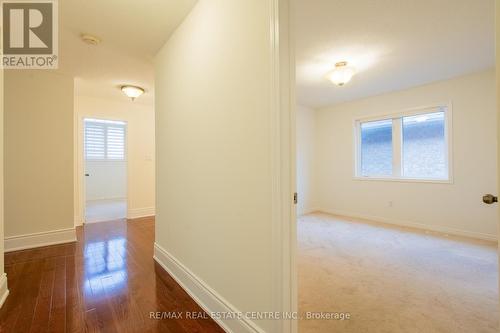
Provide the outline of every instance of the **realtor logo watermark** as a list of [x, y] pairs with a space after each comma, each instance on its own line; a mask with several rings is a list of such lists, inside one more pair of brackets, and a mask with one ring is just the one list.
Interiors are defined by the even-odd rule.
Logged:
[[3, 45], [2, 64], [4, 68], [11, 69], [58, 69], [58, 9], [56, 0], [11, 1], [5, 0], [1, 2], [2, 13]]

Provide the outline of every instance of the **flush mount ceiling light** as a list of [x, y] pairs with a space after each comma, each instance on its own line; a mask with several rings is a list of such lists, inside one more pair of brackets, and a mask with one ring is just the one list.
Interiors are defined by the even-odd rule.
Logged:
[[120, 87], [121, 91], [128, 97], [132, 99], [133, 102], [137, 97], [141, 96], [144, 92], [145, 92], [143, 88], [137, 86], [125, 85]]
[[333, 83], [339, 86], [342, 86], [349, 82], [355, 74], [356, 72], [354, 68], [349, 66], [347, 62], [346, 61], [342, 61], [335, 64], [335, 69], [330, 72], [327, 74], [327, 78]]
[[98, 45], [101, 41], [101, 39], [95, 36], [88, 34], [81, 34], [81, 39], [86, 43], [92, 45]]

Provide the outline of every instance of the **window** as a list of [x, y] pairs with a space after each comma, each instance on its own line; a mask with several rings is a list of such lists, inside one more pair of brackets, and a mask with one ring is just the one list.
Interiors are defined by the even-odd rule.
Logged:
[[125, 137], [126, 123], [117, 121], [113, 121], [92, 119], [85, 119], [84, 123], [85, 157], [88, 160], [115, 160], [113, 161], [125, 160]]
[[439, 106], [411, 111], [391, 116], [356, 121], [357, 152], [356, 171], [356, 176], [366, 178], [426, 180], [446, 181], [450, 180], [449, 146], [450, 138], [448, 137], [450, 113], [448, 106]]

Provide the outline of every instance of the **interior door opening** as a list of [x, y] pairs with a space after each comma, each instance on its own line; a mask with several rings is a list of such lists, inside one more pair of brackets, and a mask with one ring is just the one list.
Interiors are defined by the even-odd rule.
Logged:
[[[397, 6], [379, 6], [392, 1], [377, 1], [377, 6], [366, 6], [367, 1], [345, 1], [339, 11], [337, 1], [305, 1], [296, 1], [294, 8], [297, 114], [296, 157], [298, 202], [297, 207], [297, 250], [293, 259], [297, 262], [298, 313], [335, 313], [336, 320], [299, 320], [299, 333], [345, 332], [500, 332], [499, 318], [498, 197], [498, 149], [497, 140], [499, 51], [495, 63], [495, 1], [421, 1], [399, 0]], [[466, 11], [448, 9], [463, 5]], [[471, 25], [482, 30], [472, 33]], [[423, 26], [433, 33], [423, 34]], [[479, 40], [468, 35], [483, 36]]]
[[127, 151], [126, 147], [127, 125], [126, 121], [84, 118], [84, 169], [85, 223], [94, 223], [127, 218]]

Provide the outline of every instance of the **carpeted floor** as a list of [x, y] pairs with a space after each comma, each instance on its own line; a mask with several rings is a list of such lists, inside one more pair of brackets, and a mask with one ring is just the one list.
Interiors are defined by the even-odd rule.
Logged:
[[337, 312], [350, 314], [350, 320], [300, 320], [299, 333], [313, 332], [400, 333], [433, 332], [452, 333], [499, 332], [498, 293], [498, 261], [496, 243], [441, 235], [365, 221], [359, 221], [318, 213], [300, 217], [298, 223], [299, 251], [298, 260], [299, 268], [299, 312]]

